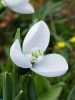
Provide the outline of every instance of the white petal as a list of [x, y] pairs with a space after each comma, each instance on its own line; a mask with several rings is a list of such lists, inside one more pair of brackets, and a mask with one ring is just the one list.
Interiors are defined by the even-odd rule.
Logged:
[[12, 0], [2, 0], [9, 6], [13, 6], [18, 4], [27, 3], [30, 1], [28, 0], [14, 0], [16, 1]]
[[28, 68], [32, 67], [32, 63], [31, 65], [29, 58], [27, 56], [23, 55], [23, 52], [22, 54], [20, 44], [18, 40], [18, 38], [13, 44], [11, 47], [10, 52], [10, 56], [13, 62], [18, 66], [24, 68]]
[[18, 5], [9, 7], [10, 9], [17, 13], [24, 14], [30, 14], [34, 13], [34, 9], [31, 4], [28, 3], [24, 5], [19, 4], [21, 5]]
[[43, 52], [45, 51], [49, 43], [50, 35], [50, 34], [47, 24], [43, 21], [41, 21], [39, 22], [34, 25], [33, 26], [29, 31], [24, 40], [23, 45], [23, 52], [25, 53], [29, 53], [31, 50], [32, 49], [36, 47], [40, 48]]
[[58, 54], [50, 54], [46, 56], [45, 56], [42, 61], [41, 61], [38, 63], [32, 66], [34, 67], [31, 67], [31, 70], [40, 75], [48, 77], [54, 77], [63, 75], [68, 69], [68, 65], [65, 59], [65, 58]]
[[9, 8], [15, 12], [22, 14], [29, 14], [34, 13], [34, 9], [31, 4], [28, 3], [28, 0], [15, 0], [15, 2], [12, 0], [5, 0], [5, 2]]

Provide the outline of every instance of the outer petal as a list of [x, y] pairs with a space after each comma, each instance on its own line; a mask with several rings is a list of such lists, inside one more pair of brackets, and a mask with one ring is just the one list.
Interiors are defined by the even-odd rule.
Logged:
[[21, 5], [14, 6], [8, 7], [15, 12], [22, 14], [29, 14], [34, 13], [34, 9], [31, 4], [28, 3], [24, 5], [24, 6], [20, 4]]
[[22, 14], [29, 14], [34, 13], [34, 9], [31, 4], [28, 3], [28, 0], [15, 0], [15, 2], [12, 0], [5, 0], [5, 2], [9, 8], [15, 12]]
[[25, 53], [29, 53], [31, 50], [32, 49], [36, 47], [40, 48], [43, 52], [45, 51], [49, 43], [50, 35], [50, 34], [47, 24], [43, 21], [39, 21], [41, 22], [36, 23], [29, 31], [24, 40], [23, 45], [23, 52]]
[[13, 6], [18, 4], [27, 3], [30, 1], [28, 0], [14, 0], [16, 1], [12, 0], [2, 0], [9, 6]]
[[65, 58], [58, 54], [51, 54], [46, 56], [45, 56], [42, 61], [41, 61], [38, 63], [32, 66], [34, 67], [31, 67], [31, 70], [40, 75], [48, 77], [54, 77], [63, 75], [68, 69], [68, 65], [65, 59], [63, 59]]
[[20, 67], [25, 68], [30, 68], [32, 65], [30, 62], [28, 57], [22, 54], [20, 45], [18, 39], [13, 43], [13, 45], [11, 47], [10, 52], [10, 56], [13, 62]]

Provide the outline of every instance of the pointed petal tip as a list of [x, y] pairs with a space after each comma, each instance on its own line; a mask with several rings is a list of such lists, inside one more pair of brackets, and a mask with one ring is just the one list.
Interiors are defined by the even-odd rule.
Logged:
[[19, 43], [19, 40], [17, 38], [12, 45], [10, 49], [12, 49], [12, 47], [15, 47], [13, 46]]
[[35, 11], [35, 10], [31, 4], [32, 9], [31, 10], [33, 14]]
[[40, 25], [48, 25], [44, 22], [46, 21], [41, 20], [37, 23]]
[[21, 49], [20, 44], [18, 39], [16, 39], [12, 45], [10, 49], [10, 57], [11, 59], [12, 52], [16, 49], [20, 50], [21, 52]]
[[4, 0], [6, 4], [8, 7], [9, 8], [13, 11], [20, 14], [33, 14], [35, 11], [33, 7], [29, 2], [29, 0], [16, 0], [15, 2], [12, 0]]
[[36, 13], [35, 12], [34, 8], [33, 7], [31, 10], [30, 8], [30, 14]]
[[[34, 25], [33, 25], [29, 31], [24, 39], [23, 46], [23, 53], [25, 53], [25, 54], [30, 52], [32, 48], [38, 47], [39, 48], [44, 52], [48, 46], [50, 38], [50, 33], [49, 29], [47, 25], [44, 21], [43, 22], [42, 20], [38, 22]], [[44, 38], [41, 38], [42, 37]]]
[[12, 45], [10, 49], [11, 49], [19, 47], [19, 51], [21, 49], [19, 40], [17, 38]]
[[29, 8], [28, 6], [28, 10], [27, 14], [31, 14], [35, 13], [35, 10], [31, 4], [28, 4]]
[[37, 26], [42, 27], [40, 26], [47, 28], [48, 32], [49, 33], [50, 33], [49, 28], [45, 21], [42, 20], [40, 21], [36, 24], [40, 24]]
[[20, 67], [24, 68], [28, 68], [32, 67], [32, 65], [28, 57], [22, 53], [19, 41], [17, 38], [14, 43], [12, 45], [10, 49], [10, 57], [14, 64], [15, 64]]

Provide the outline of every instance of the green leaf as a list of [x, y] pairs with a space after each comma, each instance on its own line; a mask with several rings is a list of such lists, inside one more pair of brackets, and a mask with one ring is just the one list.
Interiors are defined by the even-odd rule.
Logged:
[[25, 96], [25, 94], [23, 90], [20, 90], [19, 94], [15, 97], [15, 100], [27, 100]]
[[71, 90], [67, 99], [68, 100], [75, 100], [75, 85]]
[[2, 88], [3, 84], [3, 76], [0, 72], [0, 98], [4, 97], [3, 96], [2, 91], [3, 93], [3, 86]]
[[20, 28], [17, 28], [16, 34], [15, 37], [15, 41], [17, 38], [20, 42]]
[[23, 92], [25, 92], [27, 96], [27, 100], [38, 100], [38, 99], [35, 88], [34, 82], [31, 76], [30, 75], [26, 75], [26, 77], [24, 79], [23, 83], [23, 87], [25, 91]]
[[57, 100], [60, 95], [60, 94], [62, 90], [62, 86], [59, 86], [55, 87], [51, 87], [53, 88], [49, 91], [43, 94], [40, 98], [40, 100]]
[[63, 86], [63, 85], [52, 86], [48, 80], [48, 79], [37, 75], [34, 77], [36, 88], [37, 88], [37, 92], [40, 99], [38, 100], [57, 100], [62, 90]]
[[2, 99], [0, 99], [0, 100], [4, 100]]
[[13, 100], [13, 80], [11, 74], [7, 72], [6, 71], [3, 75], [3, 100]]
[[37, 75], [35, 75], [34, 79], [37, 91], [38, 91], [38, 95], [41, 96], [39, 95], [43, 95], [43, 93], [50, 90], [51, 88], [51, 86], [47, 78]]
[[38, 99], [35, 88], [34, 82], [31, 76], [29, 76], [29, 79], [27, 85], [27, 90], [28, 100], [38, 100]]

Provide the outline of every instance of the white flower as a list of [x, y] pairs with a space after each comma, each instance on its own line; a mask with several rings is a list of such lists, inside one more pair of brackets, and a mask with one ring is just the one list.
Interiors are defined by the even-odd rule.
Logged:
[[58, 54], [49, 54], [44, 56], [44, 53], [46, 49], [48, 46], [50, 38], [50, 33], [48, 27], [44, 21], [39, 21], [41, 22], [36, 23], [29, 31], [26, 36], [23, 42], [22, 49], [21, 51], [21, 47], [20, 44], [17, 38], [16, 40], [11, 47], [10, 52], [10, 56], [13, 62], [20, 67], [25, 68], [29, 68], [36, 73], [43, 76], [49, 77], [53, 77], [63, 75], [68, 69], [68, 65], [65, 59], [65, 58]]
[[30, 3], [29, 4], [29, 0], [14, 0], [16, 1], [12, 0], [2, 0], [2, 2], [3, 4], [8, 6], [9, 8], [15, 12], [22, 14], [29, 14], [34, 13], [34, 9]]

